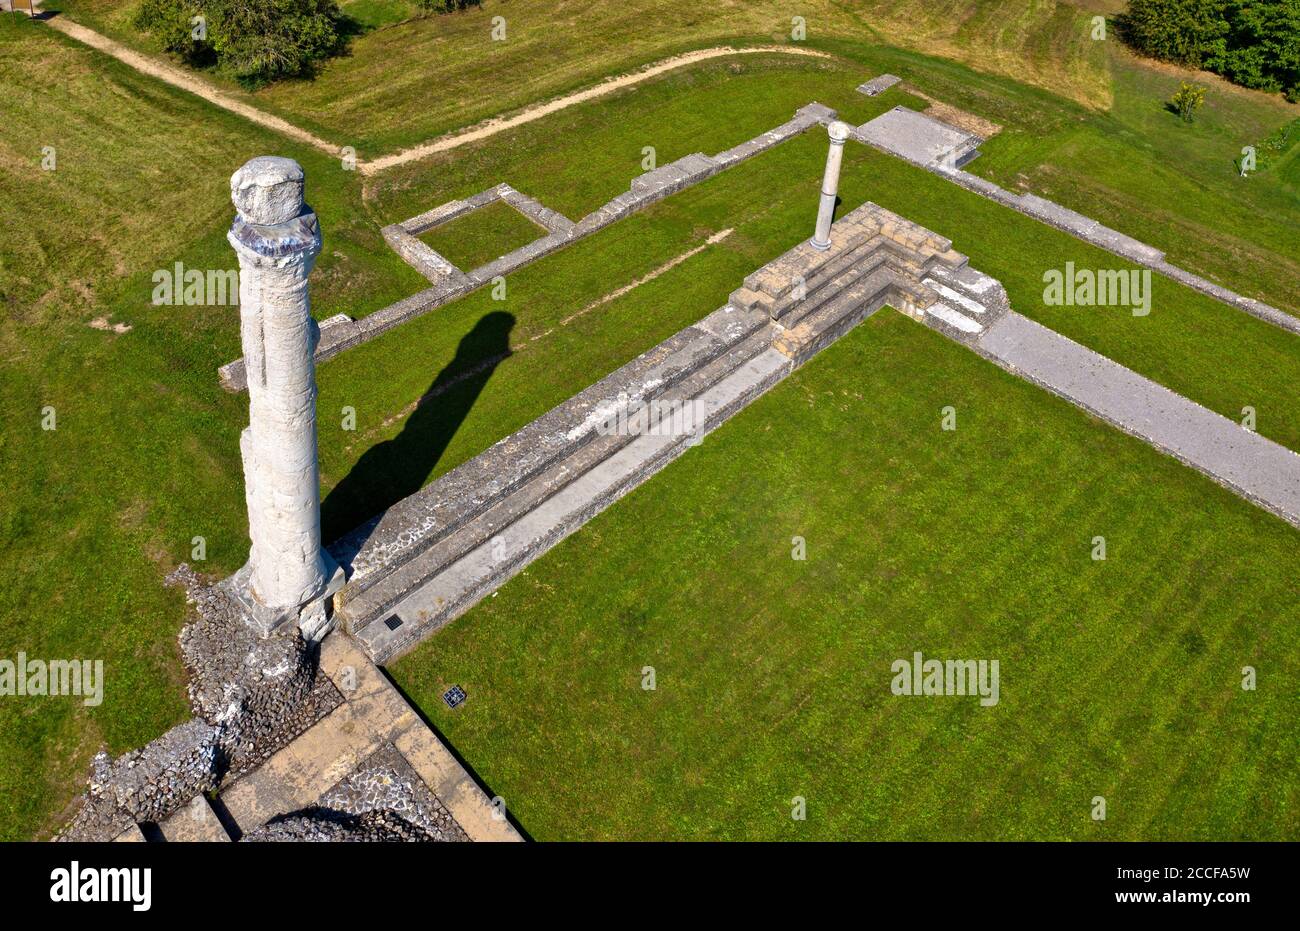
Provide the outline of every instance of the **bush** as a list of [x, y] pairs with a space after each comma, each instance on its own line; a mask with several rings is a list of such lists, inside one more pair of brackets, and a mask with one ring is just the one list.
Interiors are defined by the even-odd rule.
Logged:
[[1204, 102], [1205, 91], [1204, 87], [1186, 82], [1182, 82], [1179, 89], [1173, 96], [1170, 102], [1170, 106], [1184, 121], [1189, 123], [1193, 121], [1195, 112]]
[[1127, 12], [1120, 22], [1121, 32], [1131, 45], [1149, 56], [1195, 68], [1201, 68], [1205, 62], [1219, 53], [1228, 30], [1222, 16], [1223, 0], [1130, 0]]
[[344, 17], [335, 0], [143, 0], [134, 17], [135, 26], [154, 35], [167, 50], [177, 54], [192, 64], [214, 63], [246, 86], [255, 86], [283, 77], [308, 75], [317, 62], [338, 52], [344, 44]]
[[416, 0], [416, 6], [423, 13], [427, 14], [431, 13], [436, 14], [450, 13], [466, 9], [472, 6], [481, 6], [481, 0]]
[[1205, 68], [1243, 86], [1285, 93], [1292, 102], [1300, 99], [1300, 0], [1130, 0], [1126, 14], [1119, 19], [1120, 34], [1137, 50], [1149, 56], [1197, 68]]

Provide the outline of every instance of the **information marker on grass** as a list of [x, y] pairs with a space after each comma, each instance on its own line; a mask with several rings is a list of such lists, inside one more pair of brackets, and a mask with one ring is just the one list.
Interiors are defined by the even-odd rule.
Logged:
[[838, 120], [831, 123], [828, 128], [829, 139], [830, 143], [824, 175], [815, 232], [810, 244], [819, 251], [827, 251], [830, 246], [830, 233], [837, 197], [839, 177], [842, 160], [844, 145], [850, 135], [850, 126], [846, 123]]
[[242, 349], [247, 362], [250, 424], [241, 435], [251, 547], [249, 561], [232, 580], [231, 589], [245, 607], [250, 621], [264, 637], [289, 620], [296, 621], [310, 639], [319, 639], [329, 628], [327, 600], [341, 585], [344, 576], [321, 546], [314, 354], [320, 330], [311, 316], [307, 280], [322, 243], [316, 216], [304, 202], [304, 175], [299, 164], [287, 158], [257, 157], [245, 164], [231, 179], [232, 200], [238, 213], [227, 236], [240, 262], [240, 316]]

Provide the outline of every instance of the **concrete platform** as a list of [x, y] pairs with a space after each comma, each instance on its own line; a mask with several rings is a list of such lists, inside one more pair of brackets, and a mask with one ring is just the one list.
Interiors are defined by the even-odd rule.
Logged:
[[979, 137], [921, 113], [902, 107], [896, 107], [857, 128], [857, 133], [867, 142], [922, 166], [936, 166], [943, 165], [959, 168], [977, 155], [977, 147], [982, 141]]

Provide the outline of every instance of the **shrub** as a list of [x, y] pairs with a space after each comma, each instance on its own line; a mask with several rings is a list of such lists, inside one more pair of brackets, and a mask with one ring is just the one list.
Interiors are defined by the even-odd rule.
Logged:
[[1204, 103], [1205, 88], [1199, 85], [1182, 82], [1179, 89], [1172, 97], [1170, 105], [1184, 121], [1189, 123], [1193, 121], [1195, 111]]
[[344, 43], [344, 17], [335, 0], [143, 0], [134, 17], [135, 26], [154, 35], [168, 51], [174, 52], [193, 64], [212, 62], [246, 86], [255, 86], [283, 77], [308, 75], [317, 62], [338, 52]]

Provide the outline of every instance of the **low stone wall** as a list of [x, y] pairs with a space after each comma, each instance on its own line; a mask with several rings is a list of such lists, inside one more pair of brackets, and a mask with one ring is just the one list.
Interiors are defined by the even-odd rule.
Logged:
[[960, 169], [960, 160], [925, 157], [905, 144], [892, 142], [888, 135], [870, 130], [874, 120], [855, 129], [851, 136], [858, 141], [945, 178], [966, 189], [1040, 221], [1098, 247], [1164, 275], [1180, 283], [1278, 327], [1300, 335], [1300, 318], [1260, 301], [1246, 297], [1170, 263], [1162, 251], [1054, 202], [1030, 193], [1014, 194], [989, 181]]
[[[776, 128], [712, 157], [697, 152], [634, 178], [629, 191], [617, 196], [576, 223], [503, 183], [466, 199], [449, 202], [383, 230], [385, 239], [410, 265], [431, 281], [431, 287], [358, 320], [340, 324], [322, 332], [314, 357], [318, 364], [424, 313], [442, 306], [500, 276], [504, 276], [679, 191], [700, 182], [740, 162], [753, 157], [817, 125], [825, 125], [835, 119], [836, 111], [815, 102], [799, 109], [793, 118]], [[422, 233], [496, 201], [503, 200], [550, 232], [546, 235], [466, 274], [415, 237]], [[228, 392], [245, 390], [247, 382], [242, 358], [219, 368], [220, 383]]]
[[[938, 328], [967, 320], [963, 312], [991, 320], [1005, 295], [995, 281], [970, 269], [948, 240], [869, 202], [840, 218], [831, 229], [829, 250], [818, 251], [805, 242], [749, 275], [723, 306], [336, 542], [329, 550], [349, 571], [349, 582], [338, 598], [340, 620], [376, 662], [386, 662], [454, 618], [579, 526], [683, 453], [697, 440], [888, 302]], [[655, 403], [690, 405], [700, 412], [698, 436], [612, 432], [607, 425], [618, 417], [632, 423]], [[678, 184], [681, 175], [663, 175], [655, 184]], [[939, 308], [948, 318], [930, 320], [930, 308]]]

